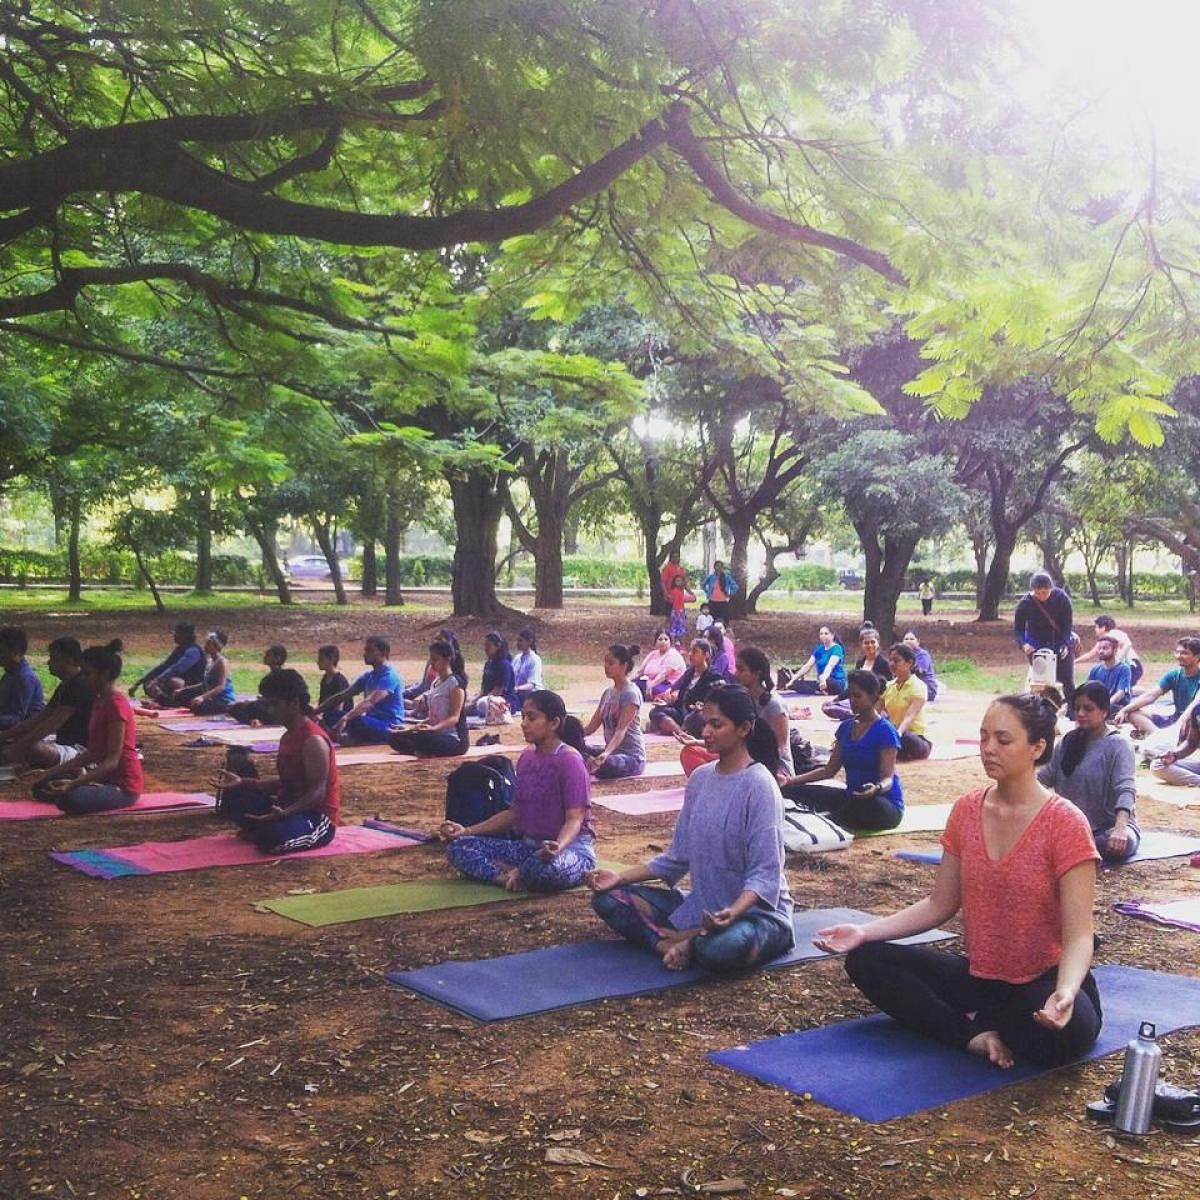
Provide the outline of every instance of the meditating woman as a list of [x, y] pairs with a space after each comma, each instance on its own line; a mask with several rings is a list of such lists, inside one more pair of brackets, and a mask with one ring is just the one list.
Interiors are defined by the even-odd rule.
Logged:
[[272, 675], [284, 669], [288, 658], [287, 648], [281, 644], [273, 644], [266, 647], [261, 662], [267, 669], [267, 673], [261, 677], [257, 689], [257, 695], [254, 699], [232, 702], [225, 710], [228, 715], [241, 724], [256, 727], [267, 725], [269, 721], [268, 706], [263, 697], [262, 684]]
[[645, 656], [635, 673], [634, 681], [646, 699], [652, 699], [670, 690], [686, 670], [686, 664], [682, 656], [672, 643], [671, 636], [666, 629], [659, 629], [656, 635], [654, 648]]
[[[879, 632], [873, 624], [863, 626], [860, 635], [860, 653], [855, 669], [871, 671], [878, 675], [883, 682], [890, 680], [892, 673], [886, 656], [880, 648]], [[843, 689], [834, 700], [826, 701], [822, 706], [822, 712], [826, 716], [839, 721], [851, 718], [854, 714], [849, 701], [847, 689]]]
[[735, 661], [727, 649], [724, 627], [720, 622], [715, 622], [703, 635], [712, 645], [711, 669], [715, 675], [722, 679], [727, 680], [731, 679]]
[[928, 701], [933, 702], [937, 697], [940, 686], [931, 654], [921, 646], [917, 633], [910, 629], [904, 635], [902, 642], [911, 649], [915, 656], [913, 673], [926, 684]]
[[245, 778], [227, 770], [219, 771], [213, 782], [222, 793], [219, 814], [237, 824], [246, 838], [263, 854], [279, 855], [321, 847], [333, 840], [339, 820], [340, 794], [335, 751], [328, 731], [308, 716], [310, 696], [303, 677], [294, 669], [285, 669], [266, 675], [259, 688], [270, 722], [284, 727], [277, 754], [277, 776], [264, 778]]
[[[776, 775], [779, 780], [791, 778], [793, 767], [789, 722], [786, 710], [773, 689], [773, 678], [769, 657], [759, 648], [748, 644], [737, 652], [734, 679], [737, 684], [746, 689], [757, 706], [757, 718], [769, 728], [777, 743], [779, 762]], [[698, 766], [716, 759], [716, 754], [708, 750], [702, 739], [680, 731], [675, 736], [683, 745], [679, 758], [685, 774], [690, 776]]]
[[427, 757], [449, 757], [463, 754], [469, 747], [466, 711], [466, 682], [453, 672], [454, 648], [449, 642], [438, 640], [429, 646], [429, 661], [435, 673], [434, 682], [418, 700], [418, 714], [423, 714], [424, 719], [396, 730], [390, 735], [389, 744], [398, 753]]
[[524, 627], [516, 634], [516, 644], [518, 652], [513, 659], [513, 668], [515, 685], [514, 690], [517, 700], [521, 702], [532, 693], [544, 689], [543, 672], [543, 662], [537, 651], [535, 631], [530, 627]]
[[902, 642], [890, 647], [888, 655], [893, 677], [884, 687], [881, 699], [882, 708], [900, 736], [900, 746], [897, 758], [900, 762], [927, 759], [932, 751], [932, 744], [925, 735], [926, 729], [923, 711], [928, 695], [926, 684], [914, 673], [916, 655], [913, 650]]
[[1088, 820], [1101, 859], [1111, 862], [1122, 862], [1135, 855], [1141, 839], [1136, 820], [1135, 756], [1132, 744], [1106, 723], [1110, 699], [1105, 684], [1092, 680], [1076, 688], [1074, 712], [1075, 726], [1054, 748], [1051, 760], [1038, 770], [1039, 782], [1074, 803]]
[[121, 641], [117, 638], [107, 645], [87, 647], [81, 654], [81, 676], [93, 697], [84, 752], [44, 772], [31, 783], [34, 799], [55, 803], [66, 814], [81, 815], [127, 807], [138, 800], [143, 788], [143, 772], [136, 746], [135, 719], [128, 698], [115, 690], [114, 685], [122, 670]]
[[473, 879], [494, 883], [508, 890], [555, 892], [578, 885], [597, 862], [590, 813], [590, 775], [582, 754], [583, 734], [579, 719], [567, 715], [563, 699], [551, 691], [539, 690], [524, 698], [521, 715], [522, 733], [529, 744], [518, 760], [512, 806], [471, 827], [445, 820], [436, 835], [448, 842], [447, 859], [459, 872]]
[[[1042, 698], [1025, 694], [1000, 697], [988, 707], [981, 726], [981, 759], [991, 785], [964, 795], [955, 803], [942, 838], [943, 856], [930, 896], [894, 914], [868, 923], [831, 926], [818, 932], [817, 945], [833, 953], [846, 953], [846, 973], [871, 1002], [906, 1027], [952, 1047], [968, 1050], [1005, 1069], [1017, 1058], [1046, 1067], [1077, 1059], [1093, 1045], [1101, 1024], [1101, 1005], [1091, 971], [1096, 848], [1087, 819], [1071, 802], [1046, 790], [1037, 780], [1036, 768], [1050, 761], [1055, 736], [1056, 708]], [[920, 946], [894, 944], [894, 940], [930, 930], [949, 920], [962, 908], [966, 955]]]
[[[777, 764], [775, 737], [757, 717], [757, 704], [744, 688], [732, 685], [715, 690], [704, 706], [704, 741], [718, 760], [699, 767], [688, 780], [683, 806], [668, 850], [644, 865], [619, 871], [599, 869], [588, 874], [595, 912], [617, 933], [657, 954], [668, 969], [681, 970], [693, 963], [715, 971], [744, 970], [777, 957], [793, 947], [792, 902], [784, 872], [782, 801], [774, 775]], [[691, 890], [684, 893], [674, 885], [690, 874]], [[649, 880], [664, 880], [668, 888], [645, 886]]]
[[[828, 763], [783, 781], [782, 793], [788, 799], [828, 815], [835, 823], [857, 830], [886, 830], [895, 828], [903, 817], [904, 803], [900, 780], [894, 770], [901, 739], [891, 722], [877, 710], [883, 680], [873, 671], [855, 669], [848, 678], [849, 701], [853, 716], [839, 724]], [[836, 777], [844, 768], [847, 780], [844, 788], [822, 782]]]
[[[791, 679], [789, 685], [790, 690], [802, 694], [819, 694], [836, 695], [844, 689], [846, 684], [844, 647], [837, 640], [829, 626], [823, 624], [818, 631], [818, 640], [809, 657]], [[808, 680], [804, 677], [814, 668], [817, 674], [816, 680]]]
[[216, 629], [207, 635], [203, 648], [208, 661], [203, 682], [180, 689], [175, 695], [175, 702], [185, 705], [198, 715], [212, 715], [226, 713], [235, 701], [235, 694], [230, 665], [224, 653], [228, 638], [224, 630]]
[[468, 717], [485, 724], [502, 724], [510, 722], [520, 710], [515, 691], [515, 679], [512, 659], [506, 638], [498, 631], [493, 630], [485, 635], [483, 646], [485, 658], [482, 670], [479, 694], [468, 703]]
[[605, 738], [605, 745], [599, 749], [584, 745], [590, 771], [598, 778], [620, 778], [641, 775], [645, 769], [646, 755], [640, 720], [641, 692], [629, 678], [640, 649], [637, 645], [612, 644], [604, 656], [604, 671], [611, 684], [602, 694], [597, 708], [582, 730], [586, 736], [602, 728]]
[[725, 682], [711, 668], [712, 644], [706, 637], [698, 637], [692, 641], [688, 651], [688, 668], [672, 688], [657, 699], [649, 714], [648, 725], [652, 732], [677, 736], [681, 731], [698, 738], [703, 728], [702, 705], [712, 690]]

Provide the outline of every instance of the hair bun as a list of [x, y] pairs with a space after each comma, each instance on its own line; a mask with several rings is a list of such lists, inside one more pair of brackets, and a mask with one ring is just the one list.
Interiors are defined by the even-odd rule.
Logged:
[[124, 650], [123, 641], [119, 638], [114, 638], [106, 645], [106, 649], [113, 653], [120, 653]]

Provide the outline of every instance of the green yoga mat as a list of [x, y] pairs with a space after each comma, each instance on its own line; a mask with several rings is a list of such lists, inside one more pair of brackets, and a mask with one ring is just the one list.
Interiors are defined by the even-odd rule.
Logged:
[[944, 830], [950, 812], [953, 806], [950, 802], [945, 804], [906, 806], [901, 823], [893, 829], [881, 831], [854, 831], [856, 839], [896, 834], [922, 832], [939, 832]]
[[[253, 907], [262, 912], [271, 912], [311, 927], [320, 927], [380, 917], [527, 899], [546, 893], [508, 892], [493, 885], [464, 879], [431, 879], [355, 888], [316, 894], [284, 897], [255, 903]], [[623, 864], [600, 862], [600, 866], [615, 870], [621, 870]]]

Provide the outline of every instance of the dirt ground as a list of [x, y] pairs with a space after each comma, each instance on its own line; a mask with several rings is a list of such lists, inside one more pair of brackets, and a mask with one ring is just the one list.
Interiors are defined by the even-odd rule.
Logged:
[[[50, 861], [48, 851], [197, 836], [214, 830], [207, 814], [175, 813], [0, 824], [0, 1030], [0, 1197], [264, 1200], [277, 1197], [543, 1196], [618, 1198], [699, 1194], [909, 1198], [1200, 1195], [1200, 1139], [1159, 1132], [1140, 1140], [1115, 1140], [1082, 1111], [1120, 1071], [1115, 1056], [878, 1126], [861, 1122], [707, 1062], [706, 1052], [867, 1012], [834, 960], [483, 1027], [383, 982], [387, 970], [507, 953], [604, 935], [582, 894], [309, 929], [251, 905], [287, 893], [450, 875], [438, 847], [98, 882]], [[1100, 960], [1200, 975], [1200, 938], [1113, 915], [1115, 900], [1194, 894], [1200, 871], [1175, 858], [1102, 874], [1097, 898]], [[789, 860], [790, 885], [800, 906], [847, 905], [882, 913], [921, 897], [930, 868], [893, 859], [893, 849], [936, 845], [936, 834], [862, 840], [843, 853]], [[428, 618], [354, 608], [341, 618], [268, 609], [219, 614], [241, 642], [281, 640], [299, 647], [336, 639], [352, 662], [356, 638], [378, 629], [391, 637], [402, 666], [415, 668], [431, 631]], [[600, 689], [599, 652], [611, 640], [650, 642], [653, 627], [640, 613], [607, 607], [549, 615], [535, 624], [572, 701], [592, 700]], [[376, 815], [431, 827], [441, 815], [447, 764], [403, 769], [360, 766], [343, 772], [343, 818], [352, 822]], [[149, 789], [202, 787], [222, 756], [142, 723]], [[120, 634], [134, 649], [165, 646], [170, 618], [39, 618], [26, 622], [37, 645], [68, 630], [93, 640]], [[929, 621], [922, 638], [935, 655], [1012, 664], [1008, 627]], [[635, 817], [595, 810], [603, 857], [634, 863], [666, 843], [674, 815]], [[951, 800], [983, 777], [971, 758], [912, 766], [903, 775], [909, 803]], [[815, 620], [772, 613], [739, 626], [738, 636], [787, 657], [811, 642]], [[1200, 1087], [1200, 1038], [1194, 1030], [1164, 1039], [1166, 1077]], [[1200, 831], [1200, 812], [1146, 801], [1140, 808], [1142, 825]], [[941, 728], [970, 730], [985, 697], [955, 696]], [[1179, 628], [1137, 626], [1138, 645], [1171, 646]], [[545, 1162], [549, 1147], [581, 1150], [598, 1162], [562, 1167]], [[465, 646], [476, 647], [484, 627], [458, 623]]]

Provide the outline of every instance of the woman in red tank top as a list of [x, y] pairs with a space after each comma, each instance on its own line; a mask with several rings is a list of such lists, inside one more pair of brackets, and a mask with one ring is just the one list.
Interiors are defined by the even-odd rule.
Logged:
[[244, 777], [223, 769], [213, 781], [221, 792], [219, 814], [235, 822], [262, 853], [276, 855], [320, 847], [333, 840], [339, 816], [340, 796], [334, 747], [325, 729], [307, 716], [310, 697], [304, 679], [295, 670], [283, 669], [266, 676], [259, 688], [271, 722], [285, 726], [276, 761], [278, 775], [267, 778]]

